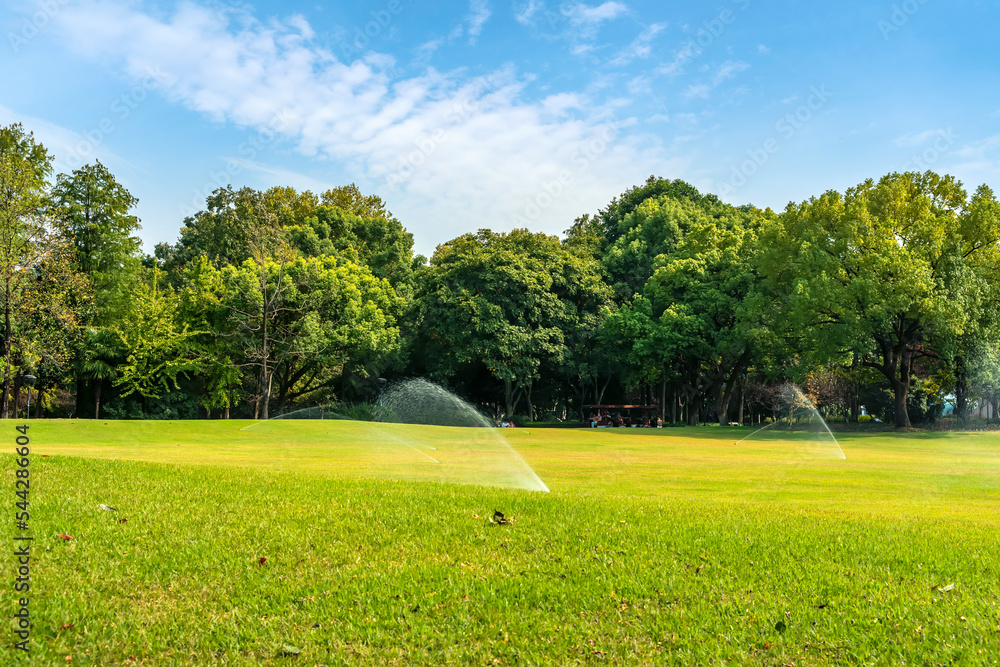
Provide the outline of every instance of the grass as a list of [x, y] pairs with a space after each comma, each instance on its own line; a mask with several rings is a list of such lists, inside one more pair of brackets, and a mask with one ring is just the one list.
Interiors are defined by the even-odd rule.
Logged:
[[[839, 434], [846, 461], [792, 433], [765, 433], [734, 448], [744, 429], [582, 430], [516, 429], [503, 433], [552, 490], [549, 494], [449, 482], [484, 481], [471, 460], [447, 466], [428, 463], [421, 450], [445, 459], [486, 432], [432, 427], [383, 427], [337, 422], [277, 422], [240, 431], [250, 422], [50, 422], [32, 424], [32, 636], [30, 656], [21, 656], [4, 637], [0, 664], [77, 664], [768, 664], [997, 664], [1000, 647], [1000, 435], [993, 433]], [[13, 556], [0, 556], [0, 609], [15, 611]], [[494, 508], [516, 517], [512, 525], [490, 525]], [[13, 456], [4, 455], [5, 470], [14, 470]]]

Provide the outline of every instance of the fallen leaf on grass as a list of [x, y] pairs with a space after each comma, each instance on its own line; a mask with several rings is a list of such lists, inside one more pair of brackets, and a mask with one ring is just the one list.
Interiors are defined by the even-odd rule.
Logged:
[[940, 591], [944, 592], [948, 592], [954, 590], [956, 586], [952, 583], [940, 588]]
[[286, 656], [297, 655], [301, 653], [302, 649], [298, 647], [286, 644], [285, 644], [279, 652], [279, 656]]
[[104, 504], [99, 504], [99, 508], [102, 510], [107, 511], [118, 511], [114, 507]]
[[264, 566], [267, 561], [267, 558], [262, 556], [258, 561], [258, 566], [260, 567]]
[[515, 522], [514, 517], [505, 517], [504, 513], [498, 510], [495, 510], [494, 515], [489, 519], [490, 523], [494, 523], [498, 525], [502, 525], [511, 524]]
[[59, 533], [58, 536], [59, 537], [65, 540], [71, 540], [76, 539], [72, 536], [67, 534]]
[[64, 624], [58, 629], [61, 631], [68, 629], [74, 629], [74, 626], [75, 627], [73, 623], [66, 623], [68, 624]]
[[129, 520], [126, 518], [120, 518], [118, 522], [121, 524], [125, 523]]

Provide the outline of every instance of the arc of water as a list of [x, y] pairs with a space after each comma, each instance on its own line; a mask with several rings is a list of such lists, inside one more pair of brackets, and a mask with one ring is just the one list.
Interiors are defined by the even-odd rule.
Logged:
[[774, 421], [761, 428], [758, 429], [733, 444], [738, 445], [744, 441], [757, 434], [758, 433], [771, 427], [778, 423], [777, 421]]
[[[794, 385], [790, 384], [785, 386], [784, 391], [791, 391], [794, 395], [796, 400], [802, 402], [807, 406], [808, 412], [817, 418], [836, 447], [839, 458], [846, 460], [846, 457], [836, 438], [827, 424], [811, 401], [805, 396], [799, 388]], [[735, 443], [737, 445], [764, 430], [773, 426], [780, 422], [777, 420], [757, 430], [756, 430]]]
[[[440, 464], [440, 462], [429, 455], [425, 452], [421, 450], [409, 443], [401, 440], [398, 440], [407, 446], [414, 451], [415, 451], [422, 455], [431, 461]], [[430, 449], [435, 449], [434, 447]]]

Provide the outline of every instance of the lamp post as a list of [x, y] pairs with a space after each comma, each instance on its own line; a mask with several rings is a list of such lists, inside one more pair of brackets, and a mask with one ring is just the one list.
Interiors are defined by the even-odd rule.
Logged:
[[382, 396], [385, 388], [387, 384], [387, 379], [380, 377], [376, 379], [378, 389], [378, 403], [381, 408], [382, 405]]
[[30, 409], [31, 389], [37, 378], [35, 376], [28, 374], [22, 375], [22, 380], [23, 384], [27, 387], [27, 419], [30, 419]]

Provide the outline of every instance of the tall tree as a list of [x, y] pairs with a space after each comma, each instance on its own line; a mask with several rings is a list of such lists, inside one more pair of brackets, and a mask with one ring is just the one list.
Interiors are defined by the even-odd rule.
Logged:
[[2, 347], [4, 370], [0, 418], [7, 418], [10, 413], [10, 398], [13, 362], [12, 355], [18, 330], [16, 324], [26, 292], [26, 285], [35, 280], [46, 265], [53, 265], [66, 250], [65, 237], [56, 220], [48, 216], [48, 178], [51, 173], [52, 158], [44, 147], [19, 124], [0, 128], [0, 283], [0, 296], [3, 312], [3, 338]]
[[138, 283], [128, 317], [123, 318], [112, 326], [116, 340], [105, 343], [120, 350], [121, 361], [113, 374], [100, 367], [93, 369], [115, 377], [113, 384], [121, 389], [122, 398], [136, 393], [141, 399], [160, 398], [164, 392], [179, 388], [178, 378], [200, 371], [203, 364], [194, 354], [193, 339], [199, 333], [191, 330], [178, 318], [179, 298], [170, 288], [161, 286], [161, 276], [158, 269], [153, 269]]
[[895, 425], [910, 426], [907, 399], [916, 362], [921, 358], [936, 357], [970, 324], [968, 281], [956, 277], [970, 274], [964, 269], [982, 253], [990, 252], [1000, 238], [1000, 222], [988, 206], [993, 194], [982, 188], [970, 203], [959, 182], [952, 177], [928, 173], [891, 173], [876, 182], [869, 180], [841, 194], [834, 191], [788, 207], [766, 234], [764, 245], [769, 248], [762, 266], [773, 286], [782, 289], [787, 298], [790, 327], [804, 344], [803, 351], [821, 361], [849, 360], [856, 353], [864, 365], [881, 373], [894, 393]]
[[321, 203], [326, 206], [339, 208], [345, 212], [363, 218], [375, 218], [392, 219], [392, 214], [387, 209], [384, 201], [376, 195], [364, 195], [355, 184], [351, 184], [330, 189], [323, 193], [320, 198]]
[[475, 234], [466, 234], [438, 247], [424, 276], [420, 294], [421, 333], [417, 341], [430, 369], [441, 377], [451, 377], [463, 364], [483, 365], [504, 387], [503, 403], [507, 414], [512, 416], [523, 398], [530, 417], [532, 412], [531, 391], [543, 363], [555, 366], [562, 364], [567, 353], [565, 332], [578, 325], [581, 311], [595, 311], [609, 294], [600, 278], [595, 261], [564, 249], [557, 238], [518, 229], [504, 235], [482, 230]]
[[67, 174], [60, 174], [51, 193], [54, 213], [65, 225], [73, 246], [78, 271], [90, 284], [92, 298], [78, 304], [82, 318], [83, 333], [75, 342], [75, 367], [77, 375], [76, 415], [84, 414], [85, 387], [89, 382], [92, 386], [95, 418], [99, 418], [102, 386], [114, 376], [114, 369], [108, 356], [110, 327], [130, 311], [140, 272], [140, 241], [134, 234], [139, 228], [139, 219], [132, 212], [138, 201], [119, 183], [105, 166], [98, 161]]

